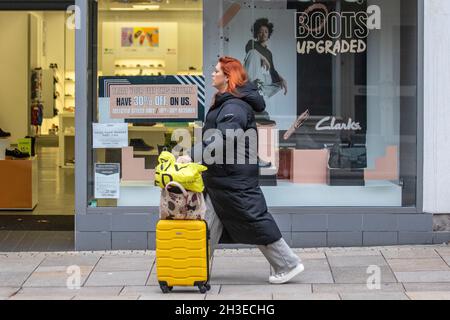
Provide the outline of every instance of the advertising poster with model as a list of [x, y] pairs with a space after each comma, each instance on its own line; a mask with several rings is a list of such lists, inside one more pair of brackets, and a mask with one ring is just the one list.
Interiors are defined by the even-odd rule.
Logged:
[[[275, 124], [279, 131], [291, 131], [286, 136], [292, 136], [292, 130], [300, 128], [298, 124], [305, 122], [305, 118], [313, 118], [312, 128], [316, 134], [337, 133], [350, 128], [364, 135], [366, 128], [366, 98], [365, 100], [367, 45], [369, 36], [380, 28], [378, 7], [360, 2], [328, 1], [316, 2], [282, 0], [276, 1], [240, 1], [222, 0], [220, 5], [205, 3], [205, 22], [207, 26], [205, 40], [205, 65], [212, 65], [219, 55], [228, 55], [239, 59], [245, 67], [250, 80], [257, 85], [266, 102], [266, 111], [255, 116], [259, 124]], [[311, 142], [310, 147], [318, 147]]]
[[[242, 1], [222, 0], [219, 5], [205, 3], [205, 18], [206, 31], [204, 52], [205, 65], [214, 65], [218, 56], [231, 56], [240, 60], [248, 74], [249, 80], [257, 86], [266, 103], [265, 111], [255, 113], [258, 130], [258, 150], [261, 181], [270, 176], [272, 180], [268, 185], [276, 185], [274, 177], [285, 178], [293, 174], [280, 174], [280, 169], [293, 162], [293, 168], [287, 168], [291, 173], [298, 167], [298, 161], [293, 161], [295, 154], [312, 153], [308, 150], [317, 152], [317, 156], [312, 157], [313, 163], [324, 163], [321, 173], [326, 172], [328, 159], [333, 147], [343, 157], [359, 157], [358, 167], [367, 167], [366, 135], [367, 131], [367, 80], [368, 72], [367, 61], [368, 43], [377, 36], [381, 24], [379, 7], [366, 2], [328, 1], [293, 1], [289, 0], [269, 1]], [[324, 181], [322, 175], [320, 179], [306, 179], [304, 183]], [[212, 98], [214, 92], [210, 88], [207, 99]], [[358, 168], [360, 186], [362, 168]], [[343, 169], [354, 169], [352, 165]]]
[[266, 111], [256, 115], [258, 123], [265, 125], [270, 124], [276, 125], [277, 128], [287, 130], [295, 120], [296, 108], [296, 51], [293, 36], [295, 32], [293, 20], [296, 10], [287, 10], [286, 2], [283, 3], [279, 1], [264, 4], [262, 1], [255, 2], [256, 7], [242, 3], [238, 2], [224, 2], [224, 13], [220, 23], [223, 27], [223, 35], [227, 47], [224, 54], [237, 58], [242, 62], [249, 76], [249, 80], [256, 84], [266, 103]]

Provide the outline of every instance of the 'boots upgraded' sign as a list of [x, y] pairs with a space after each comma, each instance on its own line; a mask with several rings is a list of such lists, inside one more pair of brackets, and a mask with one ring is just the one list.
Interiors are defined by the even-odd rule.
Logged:
[[368, 6], [366, 11], [354, 12], [330, 12], [325, 4], [317, 3], [310, 5], [304, 12], [297, 12], [296, 17], [297, 54], [307, 54], [314, 53], [335, 55], [345, 53], [361, 53], [367, 51], [367, 45], [365, 40], [368, 36], [371, 30], [377, 30], [381, 29], [381, 10], [379, 6], [375, 5]]

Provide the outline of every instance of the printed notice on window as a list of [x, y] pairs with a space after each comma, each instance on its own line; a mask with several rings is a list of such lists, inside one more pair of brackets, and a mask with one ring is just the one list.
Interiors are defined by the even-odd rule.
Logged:
[[128, 124], [124, 123], [111, 123], [107, 124], [93, 123], [93, 149], [104, 148], [120, 148], [128, 146]]
[[136, 119], [140, 118], [151, 119], [189, 119], [198, 117], [198, 87], [195, 85], [184, 85], [170, 84], [168, 85], [112, 85], [110, 91], [110, 117], [113, 119]]
[[109, 164], [95, 163], [95, 199], [118, 199], [120, 195], [120, 164], [116, 163]]

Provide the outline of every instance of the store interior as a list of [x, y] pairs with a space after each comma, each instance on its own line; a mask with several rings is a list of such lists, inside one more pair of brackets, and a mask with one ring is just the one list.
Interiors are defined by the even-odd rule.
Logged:
[[201, 0], [142, 1], [101, 0], [99, 4], [98, 25], [98, 76], [150, 76], [173, 75], [202, 75], [203, 57], [203, 5]]
[[74, 31], [66, 27], [66, 11], [9, 11], [0, 13], [1, 20], [0, 37], [2, 43], [8, 44], [8, 50], [2, 50], [0, 59], [4, 62], [0, 79], [0, 127], [3, 132], [0, 142], [0, 167], [2, 172], [0, 204], [0, 215], [15, 213], [23, 215], [74, 215], [74, 139], [75, 135], [74, 122], [75, 100]]

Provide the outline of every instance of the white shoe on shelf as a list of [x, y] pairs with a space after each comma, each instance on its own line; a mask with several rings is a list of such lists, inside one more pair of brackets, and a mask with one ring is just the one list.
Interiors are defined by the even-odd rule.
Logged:
[[280, 273], [274, 275], [269, 277], [269, 282], [272, 284], [283, 284], [288, 282], [295, 277], [304, 271], [304, 265], [300, 262], [295, 268], [288, 272]]

